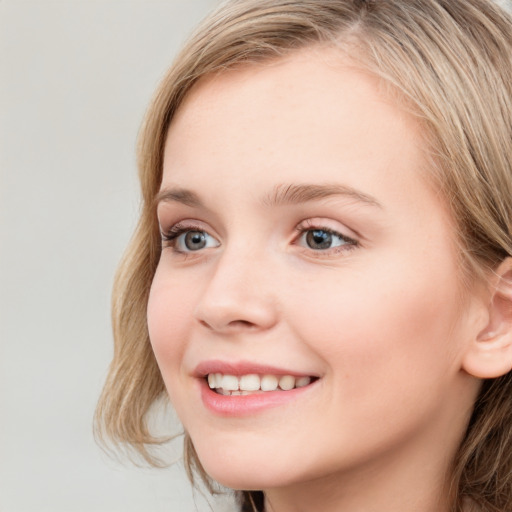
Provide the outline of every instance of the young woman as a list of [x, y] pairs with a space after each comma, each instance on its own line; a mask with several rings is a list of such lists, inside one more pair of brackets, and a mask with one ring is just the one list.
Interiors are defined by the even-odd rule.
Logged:
[[162, 82], [143, 126], [139, 155], [143, 203], [140, 222], [117, 278], [114, 296], [115, 356], [98, 410], [98, 429], [116, 442], [130, 443], [151, 462], [148, 446], [159, 442], [146, 427], [149, 408], [166, 393], [185, 427], [185, 458], [190, 472], [238, 491], [241, 510], [276, 512], [512, 511], [512, 19], [489, 0], [236, 0], [225, 3], [203, 23]]

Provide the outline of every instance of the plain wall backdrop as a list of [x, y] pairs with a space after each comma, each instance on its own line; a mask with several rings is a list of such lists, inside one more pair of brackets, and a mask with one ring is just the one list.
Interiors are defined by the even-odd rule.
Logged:
[[[135, 161], [135, 141], [143, 114], [155, 87], [193, 27], [217, 2], [213, 0], [2, 0], [0, 4], [0, 338], [0, 512], [185, 512], [210, 509], [199, 494], [193, 495], [180, 464], [168, 470], [142, 470], [110, 460], [93, 442], [92, 416], [113, 350], [109, 315], [111, 286], [115, 269], [137, 219], [139, 197]], [[176, 442], [178, 456], [182, 440]], [[215, 504], [215, 512], [225, 508]]]
[[[213, 510], [199, 494], [193, 494], [180, 464], [166, 470], [143, 470], [111, 461], [95, 444], [92, 435], [92, 416], [112, 353], [109, 307], [113, 273], [137, 219], [138, 195], [135, 161], [135, 141], [142, 117], [154, 89], [193, 26], [218, 2], [209, 0], [0, 0], [0, 431], [0, 512], [185, 512]], [[214, 512], [232, 509], [222, 501], [212, 504]], [[181, 444], [178, 440], [176, 451], [178, 457]]]

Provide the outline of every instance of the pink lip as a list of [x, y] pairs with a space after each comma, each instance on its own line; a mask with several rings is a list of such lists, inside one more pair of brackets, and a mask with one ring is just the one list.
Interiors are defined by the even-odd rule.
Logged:
[[199, 382], [202, 401], [206, 408], [215, 413], [222, 416], [239, 417], [254, 414], [267, 409], [282, 406], [298, 398], [305, 393], [309, 392], [311, 388], [316, 385], [316, 381], [307, 386], [286, 391], [279, 390], [253, 394], [242, 396], [229, 396], [221, 395], [210, 389], [205, 379], [201, 379]]
[[246, 374], [253, 374], [292, 375], [296, 377], [313, 375], [278, 368], [270, 366], [246, 362], [228, 363], [221, 361], [207, 361], [199, 364], [196, 368], [194, 373], [197, 378], [202, 402], [207, 409], [220, 416], [239, 417], [251, 415], [268, 409], [286, 405], [288, 403], [301, 397], [305, 394], [309, 393], [318, 381], [316, 380], [307, 386], [297, 388], [287, 391], [278, 390], [241, 396], [227, 396], [218, 394], [210, 388], [205, 378], [210, 373], [220, 373], [238, 376]]

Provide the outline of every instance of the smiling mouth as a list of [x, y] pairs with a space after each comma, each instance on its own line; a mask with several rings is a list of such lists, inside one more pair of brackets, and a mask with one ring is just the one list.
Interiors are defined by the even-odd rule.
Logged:
[[228, 396], [242, 396], [275, 391], [286, 391], [307, 386], [319, 378], [316, 377], [304, 376], [280, 375], [264, 374], [266, 375], [248, 374], [239, 376], [219, 373], [211, 373], [206, 376], [209, 387], [218, 394]]

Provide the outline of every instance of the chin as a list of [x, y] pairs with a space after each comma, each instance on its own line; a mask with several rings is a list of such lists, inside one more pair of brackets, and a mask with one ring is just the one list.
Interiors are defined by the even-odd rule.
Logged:
[[249, 452], [235, 454], [230, 450], [219, 451], [215, 450], [203, 450], [196, 448], [199, 460], [204, 470], [212, 479], [225, 487], [235, 490], [261, 490], [273, 487], [289, 484], [293, 477], [290, 473], [290, 468], [280, 467], [275, 457], [262, 453], [256, 454]]

